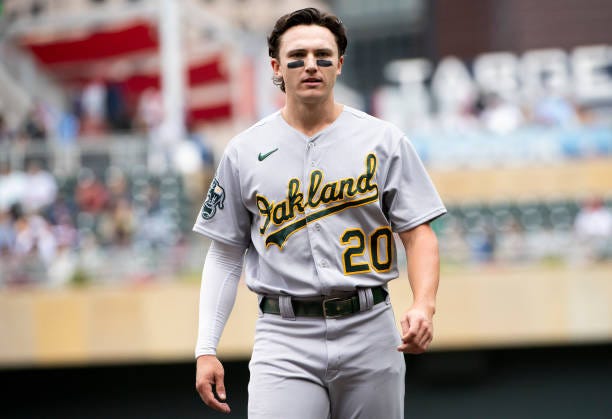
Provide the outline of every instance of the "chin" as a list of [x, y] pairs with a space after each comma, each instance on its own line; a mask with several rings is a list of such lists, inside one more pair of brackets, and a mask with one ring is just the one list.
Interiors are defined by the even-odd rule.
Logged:
[[320, 102], [326, 99], [330, 96], [329, 92], [325, 92], [313, 90], [308, 90], [310, 91], [305, 91], [299, 92], [296, 96], [305, 102]]

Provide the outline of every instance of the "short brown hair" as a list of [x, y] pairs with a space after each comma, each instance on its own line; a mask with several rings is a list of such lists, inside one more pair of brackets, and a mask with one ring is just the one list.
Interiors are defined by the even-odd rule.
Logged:
[[[330, 30], [335, 38], [338, 49], [339, 56], [344, 56], [348, 42], [345, 28], [341, 20], [334, 15], [322, 12], [315, 8], [305, 8], [287, 14], [282, 16], [277, 20], [271, 34], [267, 37], [269, 54], [271, 58], [279, 59], [279, 50], [281, 37], [286, 31], [292, 27], [300, 25], [316, 25], [324, 27]], [[280, 87], [283, 92], [285, 92], [284, 80], [280, 77], [274, 77], [273, 82]]]

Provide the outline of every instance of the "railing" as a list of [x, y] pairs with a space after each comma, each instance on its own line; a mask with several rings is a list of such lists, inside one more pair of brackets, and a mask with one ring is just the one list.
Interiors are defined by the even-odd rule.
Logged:
[[0, 159], [10, 162], [12, 170], [25, 170], [28, 161], [35, 159], [41, 161], [47, 169], [57, 176], [64, 177], [77, 175], [80, 168], [85, 167], [92, 169], [98, 176], [103, 176], [106, 169], [110, 167], [116, 167], [127, 171], [146, 170], [146, 166], [149, 146], [145, 138], [132, 135], [113, 135], [108, 137], [82, 138], [75, 142], [65, 142], [53, 139], [43, 142], [37, 142], [30, 140], [24, 143], [0, 144]]

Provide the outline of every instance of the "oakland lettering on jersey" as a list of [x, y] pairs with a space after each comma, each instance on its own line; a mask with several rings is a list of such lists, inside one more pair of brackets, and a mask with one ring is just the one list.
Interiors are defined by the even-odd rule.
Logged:
[[[258, 209], [263, 218], [263, 223], [260, 228], [260, 234], [265, 234], [271, 223], [277, 226], [281, 226], [294, 220], [298, 214], [304, 214], [306, 207], [314, 209], [322, 205], [340, 203], [335, 205], [330, 205], [316, 212], [312, 213], [277, 230], [266, 238], [266, 245], [275, 244], [281, 248], [289, 236], [313, 221], [336, 213], [352, 207], [368, 204], [378, 199], [378, 186], [374, 181], [377, 165], [377, 159], [375, 153], [369, 153], [366, 158], [364, 173], [356, 178], [346, 178], [324, 183], [324, 173], [319, 170], [313, 170], [309, 177], [309, 184], [306, 199], [304, 196], [299, 179], [293, 178], [289, 180], [287, 188], [287, 198], [277, 203], [268, 199], [262, 195], [256, 195], [256, 201]], [[366, 198], [352, 199], [366, 194]]]

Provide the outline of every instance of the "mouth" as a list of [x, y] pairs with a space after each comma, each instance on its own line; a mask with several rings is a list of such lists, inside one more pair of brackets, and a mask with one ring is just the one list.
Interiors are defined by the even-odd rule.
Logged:
[[302, 83], [308, 85], [312, 85], [312, 86], [320, 84], [322, 81], [320, 78], [310, 77], [302, 80]]

